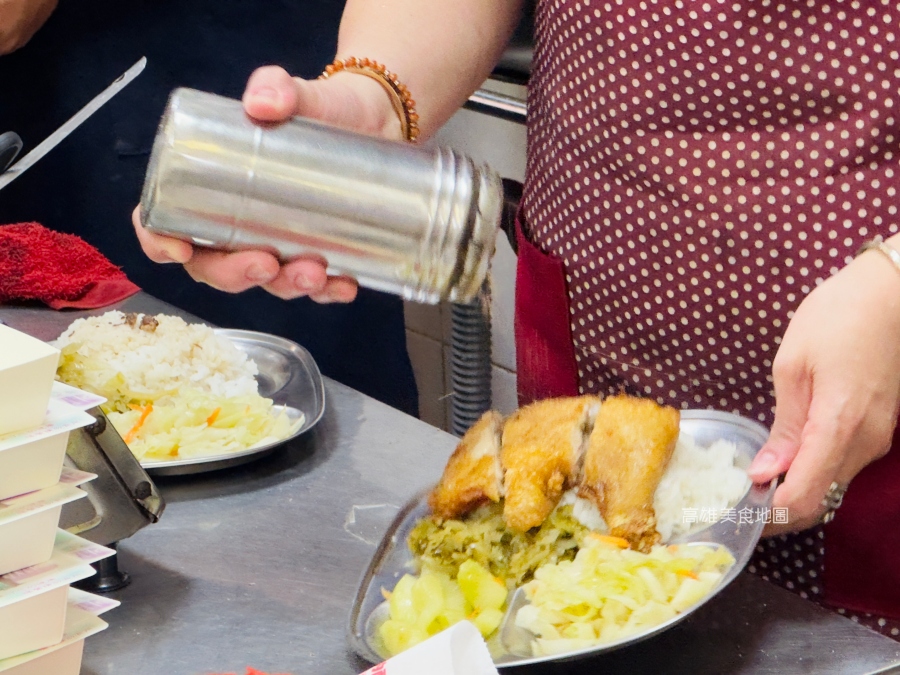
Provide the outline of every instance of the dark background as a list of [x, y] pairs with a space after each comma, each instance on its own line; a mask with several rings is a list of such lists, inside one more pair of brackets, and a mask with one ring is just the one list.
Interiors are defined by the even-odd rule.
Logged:
[[218, 325], [259, 330], [289, 337], [310, 350], [324, 374], [414, 415], [418, 411], [415, 384], [405, 345], [401, 299], [365, 289], [351, 305], [318, 305], [305, 299], [283, 301], [258, 290], [231, 296], [192, 281], [179, 265], [158, 265], [149, 261], [140, 250], [131, 225], [131, 211], [137, 203], [155, 130], [170, 90], [182, 85], [239, 99], [249, 74], [261, 64], [279, 64], [295, 75], [313, 78], [333, 59], [343, 2], [331, 0], [62, 0], [55, 14], [24, 48], [0, 59], [0, 131], [17, 131], [29, 151], [142, 56], [149, 60], [143, 73], [31, 169], [0, 192], [0, 224], [37, 221], [55, 230], [78, 234], [123, 268], [129, 278], [149, 293]]

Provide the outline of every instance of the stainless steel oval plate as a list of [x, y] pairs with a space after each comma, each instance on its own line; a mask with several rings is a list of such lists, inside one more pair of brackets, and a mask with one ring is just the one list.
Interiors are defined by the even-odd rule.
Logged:
[[[498, 633], [491, 641], [496, 665], [505, 668], [551, 661], [563, 661], [598, 655], [657, 635], [686, 618], [736, 578], [749, 560], [762, 533], [765, 519], [759, 516], [770, 513], [775, 487], [775, 482], [768, 486], [752, 486], [734, 508], [735, 519], [722, 520], [674, 539], [670, 543], [709, 543], [727, 546], [736, 561], [716, 589], [702, 601], [668, 621], [618, 641], [559, 655], [533, 657], [522, 646], [529, 644], [528, 637], [512, 624], [516, 610], [521, 602], [521, 591], [514, 594], [506, 617]], [[427, 502], [428, 491], [424, 491], [407, 503], [385, 534], [360, 584], [350, 616], [349, 637], [353, 649], [362, 657], [375, 664], [387, 656], [380, 653], [376, 633], [378, 625], [386, 618], [386, 606], [381, 589], [391, 589], [403, 574], [408, 573], [413, 559], [406, 544], [410, 532], [418, 521], [429, 514]], [[720, 438], [734, 442], [738, 449], [738, 463], [746, 467], [766, 441], [769, 432], [759, 424], [733, 414], [704, 410], [688, 410], [681, 414], [681, 430], [693, 436], [699, 446], [707, 447]]]
[[281, 445], [311, 429], [322, 417], [325, 407], [324, 384], [317, 365], [307, 350], [292, 341], [273, 335], [246, 330], [228, 329], [215, 329], [216, 334], [233, 342], [237, 348], [244, 352], [258, 365], [257, 381], [260, 395], [272, 399], [277, 406], [285, 406], [286, 413], [292, 421], [303, 419], [302, 423], [290, 437], [241, 451], [162, 461], [142, 462], [142, 467], [150, 474], [159, 476], [192, 474], [228, 468], [259, 459], [272, 452]]

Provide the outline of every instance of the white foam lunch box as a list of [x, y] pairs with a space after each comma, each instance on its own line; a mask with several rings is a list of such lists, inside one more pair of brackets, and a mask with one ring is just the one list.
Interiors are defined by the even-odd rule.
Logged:
[[79, 675], [83, 656], [84, 639], [80, 639], [54, 651], [49, 652], [36, 658], [3, 671], [3, 675]]
[[[105, 629], [108, 625], [96, 616], [118, 605], [118, 601], [100, 598], [62, 587], [63, 592], [67, 590], [69, 597], [64, 630], [60, 640], [55, 644], [23, 654], [0, 660], [0, 672], [4, 675], [79, 675], [81, 666], [85, 639]], [[85, 610], [82, 606], [90, 606], [92, 610]]]
[[46, 592], [0, 607], [0, 648], [0, 660], [15, 656], [54, 645], [62, 641], [64, 633], [69, 586], [62, 586]]
[[51, 558], [62, 507], [65, 504], [86, 496], [85, 492], [71, 485], [60, 483], [48, 488], [16, 497], [0, 502], [0, 575], [43, 563]]
[[69, 435], [67, 431], [35, 440], [25, 441], [20, 445], [0, 450], [0, 500], [49, 487], [58, 482], [64, 462]]
[[0, 325], [0, 436], [38, 426], [44, 419], [59, 359], [59, 350], [44, 342], [4, 325]]

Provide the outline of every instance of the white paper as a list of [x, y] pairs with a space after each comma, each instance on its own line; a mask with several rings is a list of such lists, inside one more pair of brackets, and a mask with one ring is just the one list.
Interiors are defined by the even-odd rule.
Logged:
[[471, 622], [463, 621], [396, 656], [366, 671], [362, 675], [498, 675], [485, 642], [477, 628]]
[[58, 400], [80, 410], [84, 411], [102, 404], [108, 399], [93, 393], [82, 390], [59, 381], [54, 381], [51, 391], [51, 400]]
[[53, 486], [0, 501], [0, 525], [4, 525], [36, 513], [86, 497], [87, 493], [74, 486], [60, 482]]
[[117, 607], [121, 605], [121, 602], [112, 598], [93, 594], [74, 588], [69, 588], [67, 603], [69, 607], [76, 607], [81, 610], [97, 616]]
[[54, 435], [84, 427], [93, 423], [96, 419], [84, 411], [70, 405], [61, 400], [51, 399], [48, 406], [47, 413], [43, 423], [39, 426], [28, 430], [0, 436], [0, 451], [10, 449], [18, 446]]
[[83, 539], [60, 529], [57, 533], [53, 553], [49, 561], [0, 576], [0, 607], [4, 606], [77, 581], [91, 576], [96, 572], [89, 564], [113, 555], [115, 551]]
[[59, 482], [67, 485], [78, 486], [98, 478], [96, 474], [91, 473], [64, 466], [62, 469]]

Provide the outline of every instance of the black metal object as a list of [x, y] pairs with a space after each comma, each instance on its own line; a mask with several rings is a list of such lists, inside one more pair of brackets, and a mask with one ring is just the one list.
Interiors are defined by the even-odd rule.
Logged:
[[464, 108], [489, 115], [498, 118], [522, 124], [526, 124], [526, 103], [521, 99], [485, 89], [479, 89], [464, 103]]
[[518, 254], [516, 231], [516, 218], [523, 193], [523, 186], [520, 182], [510, 179], [504, 178], [503, 181], [504, 202], [500, 225], [514, 253]]
[[[129, 585], [131, 580], [128, 574], [119, 570], [118, 565], [118, 552], [114, 555], [92, 564], [96, 574], [72, 585], [82, 590], [94, 593], [108, 593], [122, 589]], [[117, 549], [117, 543], [112, 543], [109, 548]]]

